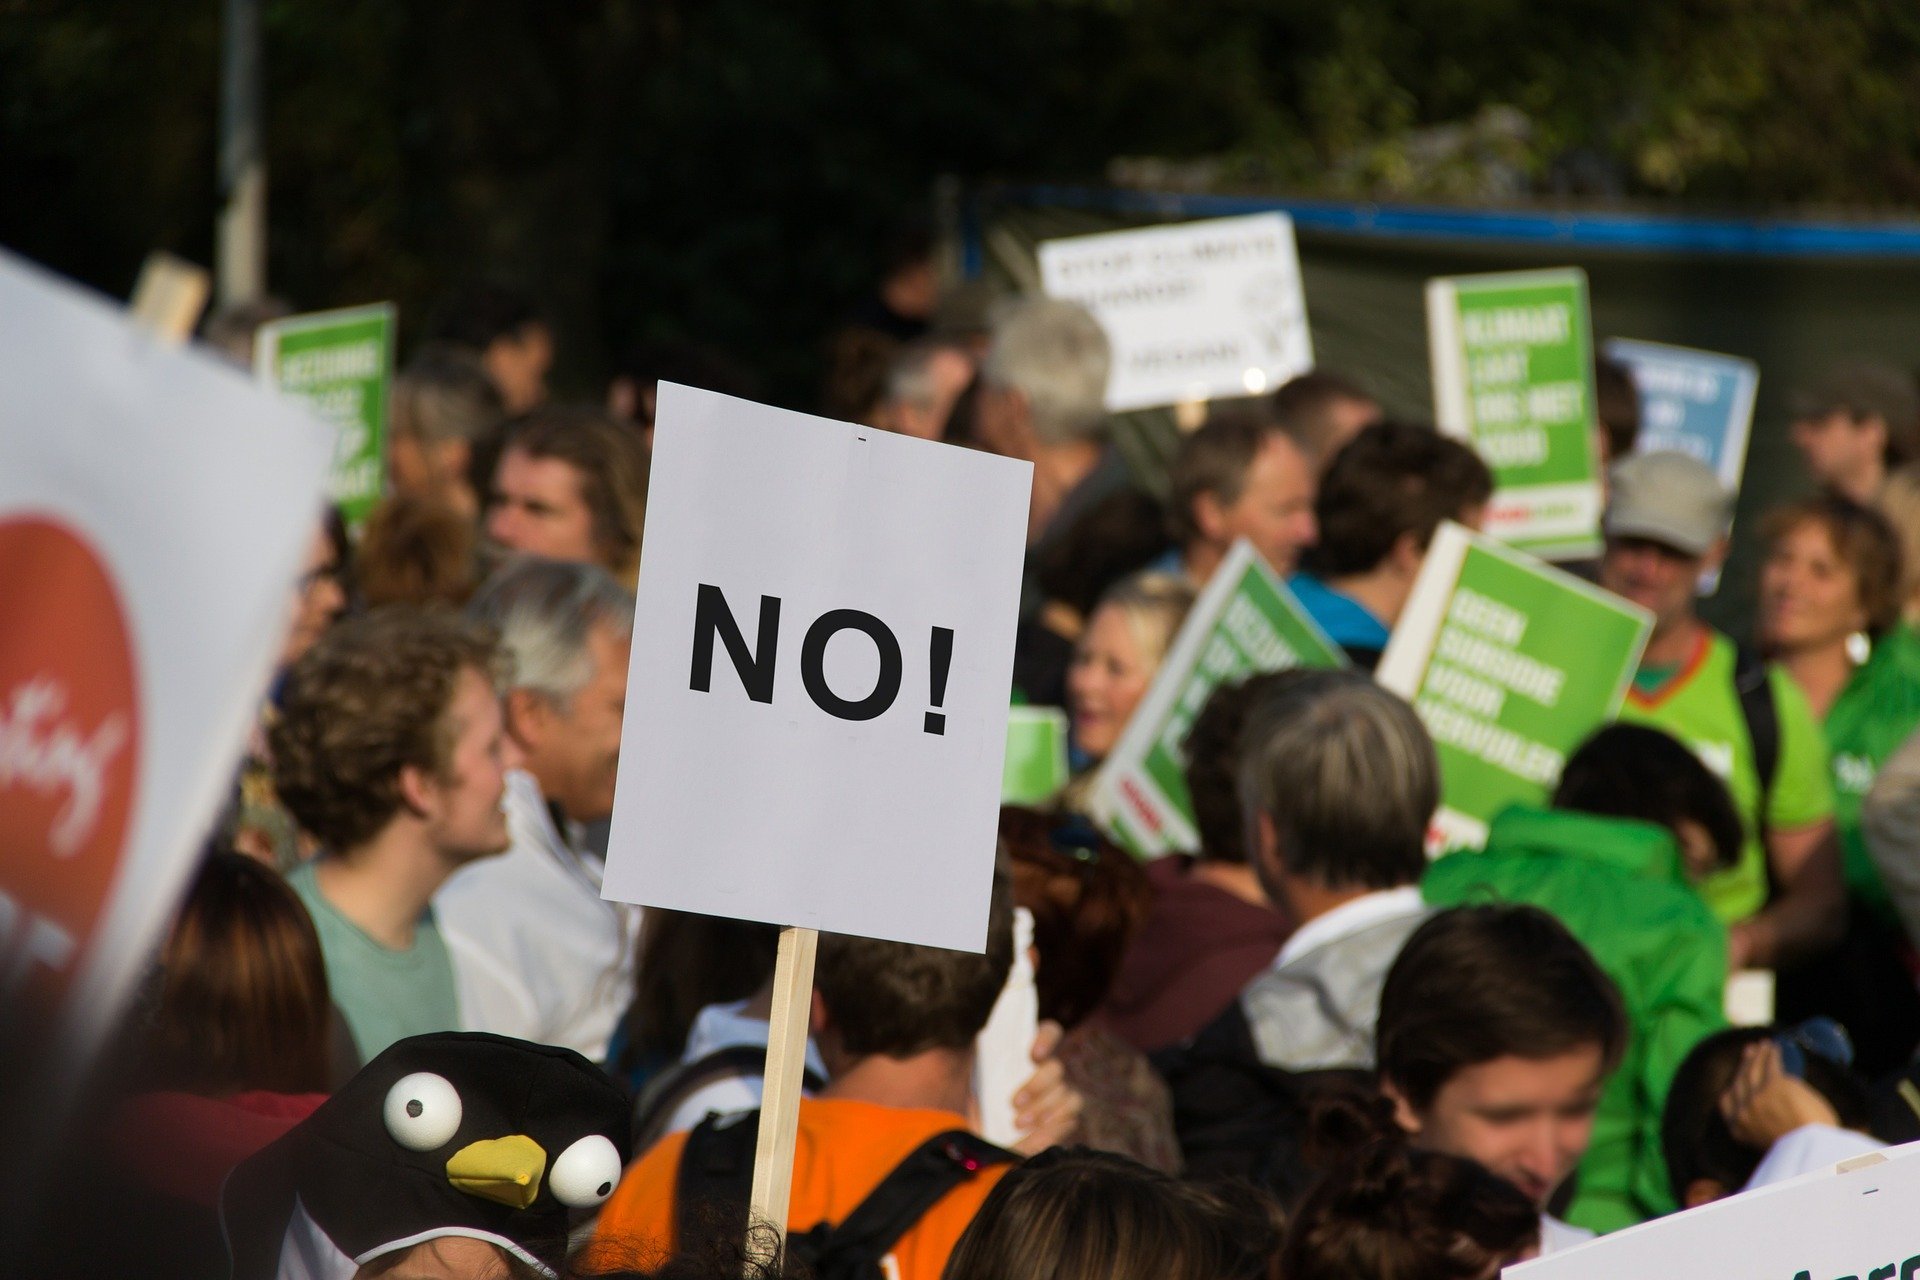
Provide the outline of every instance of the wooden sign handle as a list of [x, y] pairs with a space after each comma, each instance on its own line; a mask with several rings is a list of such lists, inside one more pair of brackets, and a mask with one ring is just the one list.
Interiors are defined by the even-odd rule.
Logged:
[[[780, 932], [775, 970], [761, 1112], [750, 1203], [749, 1238], [746, 1243], [749, 1259], [778, 1264], [784, 1247], [794, 1166], [798, 1111], [802, 1088], [818, 933], [817, 929], [785, 927]], [[769, 1223], [780, 1231], [774, 1257], [767, 1259], [752, 1235], [753, 1224]]]

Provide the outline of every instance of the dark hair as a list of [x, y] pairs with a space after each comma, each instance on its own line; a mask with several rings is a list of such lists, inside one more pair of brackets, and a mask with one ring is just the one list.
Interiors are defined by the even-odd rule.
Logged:
[[820, 401], [822, 415], [838, 420], [857, 423], [868, 422], [885, 397], [888, 373], [902, 348], [900, 340], [886, 333], [858, 326], [850, 326], [835, 332], [828, 338]]
[[818, 947], [815, 987], [847, 1053], [857, 1057], [877, 1055], [904, 1058], [935, 1049], [967, 1049], [985, 1026], [1012, 966], [1012, 910], [1006, 877], [996, 873], [990, 908], [986, 950], [981, 954], [836, 934], [823, 934]]
[[1238, 682], [1219, 685], [1210, 695], [1187, 732], [1182, 747], [1186, 760], [1185, 777], [1200, 843], [1197, 856], [1207, 861], [1244, 865], [1250, 861], [1246, 844], [1245, 815], [1239, 796], [1238, 773], [1247, 714], [1252, 706], [1293, 682], [1292, 672], [1256, 674]]
[[1029, 808], [1002, 807], [999, 825], [1000, 839], [1008, 857], [1014, 904], [1032, 912], [1037, 959], [1036, 983], [1040, 1016], [1072, 1029], [1104, 1001], [1128, 944], [1146, 918], [1153, 892], [1139, 863], [1081, 819], [1052, 817]]
[[1529, 904], [1456, 907], [1436, 913], [1412, 934], [1387, 973], [1381, 996], [1376, 1037], [1379, 1075], [1417, 1111], [1429, 1107], [1442, 1087], [1461, 1069], [1509, 1056], [1540, 1060], [1597, 1044], [1606, 1071], [1611, 1071], [1626, 1049], [1629, 1029], [1617, 989], [1581, 943], [1549, 914]]
[[[1719, 1100], [1740, 1070], [1744, 1049], [1773, 1035], [1772, 1027], [1737, 1027], [1716, 1032], [1697, 1043], [1678, 1068], [1668, 1092], [1662, 1117], [1661, 1140], [1671, 1188], [1676, 1201], [1685, 1208], [1690, 1186], [1701, 1179], [1714, 1181], [1731, 1193], [1743, 1188], [1766, 1153], [1735, 1140], [1720, 1110]], [[1807, 1054], [1805, 1080], [1832, 1105], [1842, 1126], [1865, 1131], [1869, 1125], [1866, 1091], [1848, 1070], [1815, 1054]]]
[[1369, 1144], [1316, 1181], [1293, 1213], [1277, 1270], [1287, 1280], [1477, 1280], [1538, 1241], [1539, 1212], [1520, 1191], [1473, 1161], [1413, 1148], [1403, 1140], [1389, 1138]]
[[1239, 792], [1243, 809], [1262, 813], [1275, 829], [1279, 867], [1262, 858], [1256, 868], [1272, 894], [1271, 874], [1280, 869], [1333, 889], [1382, 889], [1417, 883], [1426, 868], [1425, 834], [1439, 800], [1439, 768], [1432, 741], [1412, 707], [1355, 670], [1300, 670], [1274, 683], [1249, 707], [1240, 745]]
[[[690, 341], [667, 340], [635, 343], [627, 349], [614, 370], [614, 377], [628, 379], [638, 391], [655, 388], [660, 381], [668, 381], [738, 397], [756, 398], [759, 384], [752, 374], [720, 350]], [[636, 421], [651, 426], [651, 413], [636, 413]]]
[[319, 936], [297, 895], [276, 872], [249, 857], [225, 849], [213, 851], [200, 865], [160, 953], [157, 996], [144, 1032], [139, 1075], [146, 1086], [215, 1097], [251, 1090], [291, 1093], [326, 1092], [329, 1080], [331, 1008]]
[[1167, 473], [1170, 496], [1167, 509], [1169, 532], [1180, 547], [1203, 537], [1193, 509], [1200, 496], [1210, 495], [1224, 507], [1233, 504], [1244, 490], [1249, 469], [1265, 444], [1282, 433], [1269, 420], [1253, 413], [1229, 411], [1217, 414], [1182, 441]]
[[1611, 458], [1617, 460], [1633, 454], [1641, 429], [1641, 406], [1639, 394], [1631, 369], [1623, 363], [1600, 355], [1594, 362], [1595, 410], [1600, 427], [1607, 439]]
[[948, 1258], [941, 1280], [1250, 1280], [1268, 1275], [1280, 1234], [1271, 1208], [1248, 1196], [1225, 1197], [1112, 1153], [1080, 1147], [1053, 1147], [1009, 1171], [988, 1194]]
[[1155, 497], [1128, 486], [1090, 507], [1078, 520], [1034, 552], [1034, 578], [1044, 598], [1067, 605], [1086, 620], [1107, 591], [1117, 583], [1151, 564], [1166, 548], [1163, 509]]
[[1321, 479], [1316, 504], [1320, 541], [1306, 552], [1308, 569], [1321, 577], [1339, 577], [1370, 572], [1385, 560], [1399, 539], [1410, 533], [1424, 550], [1442, 520], [1456, 519], [1488, 501], [1494, 488], [1491, 473], [1471, 447], [1422, 425], [1387, 421], [1364, 429], [1337, 454]]
[[516, 337], [529, 327], [545, 323], [531, 298], [497, 281], [469, 280], [460, 285], [442, 300], [429, 336], [433, 340], [444, 342], [481, 353], [499, 339]]
[[1335, 424], [1328, 419], [1330, 409], [1340, 401], [1373, 402], [1374, 397], [1354, 381], [1334, 372], [1316, 369], [1296, 376], [1277, 388], [1271, 398], [1271, 406], [1278, 425], [1304, 452], [1317, 461], [1325, 461], [1335, 443]]
[[708, 1005], [749, 998], [770, 980], [775, 968], [779, 931], [775, 925], [649, 907], [646, 912], [639, 945], [635, 999], [627, 1015], [627, 1049], [622, 1066], [638, 1066], [650, 1061], [676, 1061], [683, 1053], [695, 1016]]
[[275, 788], [282, 802], [303, 828], [336, 854], [363, 844], [384, 828], [401, 807], [400, 772], [409, 765], [444, 776], [453, 742], [448, 713], [461, 672], [473, 668], [491, 681], [498, 678], [496, 649], [491, 635], [448, 612], [392, 606], [336, 625], [294, 664], [284, 685], [280, 718], [269, 731]]
[[629, 584], [638, 568], [648, 492], [650, 455], [637, 427], [615, 421], [602, 409], [581, 405], [542, 405], [510, 422], [501, 452], [518, 451], [534, 458], [555, 459], [569, 464], [578, 475], [582, 500], [590, 513], [594, 545], [602, 564]]
[[1711, 838], [1719, 867], [1731, 867], [1736, 863], [1745, 838], [1744, 822], [1725, 785], [1693, 752], [1669, 735], [1650, 726], [1611, 724], [1594, 733], [1567, 760], [1552, 799], [1554, 808], [1654, 823], [1677, 832], [1682, 821], [1699, 823]]
[[354, 569], [360, 600], [369, 607], [397, 604], [462, 606], [476, 588], [477, 534], [472, 521], [446, 504], [420, 497], [394, 493], [373, 509], [364, 527]]
[[1835, 493], [1823, 493], [1769, 511], [1763, 522], [1762, 537], [1768, 549], [1802, 524], [1813, 523], [1823, 527], [1838, 557], [1853, 576], [1857, 595], [1866, 618], [1866, 631], [1877, 639], [1900, 620], [1903, 604], [1904, 567], [1900, 537], [1884, 513]]

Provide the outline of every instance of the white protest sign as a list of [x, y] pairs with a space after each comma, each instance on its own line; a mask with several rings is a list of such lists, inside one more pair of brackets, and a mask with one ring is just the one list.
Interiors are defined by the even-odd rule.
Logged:
[[6, 603], [0, 634], [0, 1011], [25, 1020], [31, 1040], [3, 1036], [16, 1060], [61, 1067], [103, 1032], [147, 960], [223, 798], [290, 618], [303, 553], [319, 517], [333, 431], [220, 362], [145, 333], [118, 307], [0, 252], [0, 600]]
[[1313, 357], [1293, 224], [1285, 214], [1276, 212], [1048, 241], [1038, 248], [1042, 285], [1049, 296], [1081, 302], [1100, 320], [1114, 347], [1106, 406], [1114, 412], [1268, 391], [1312, 367]]
[[1920, 1275], [1920, 1228], [1914, 1208], [1920, 1201], [1920, 1144], [1909, 1144], [1825, 1170], [1646, 1223], [1504, 1270], [1505, 1280], [1619, 1280], [1623, 1277], [1685, 1276], [1689, 1280], [1913, 1280]]
[[625, 724], [604, 894], [608, 899], [965, 950], [984, 948], [1011, 685], [1012, 659], [1031, 479], [1028, 463], [661, 384]]

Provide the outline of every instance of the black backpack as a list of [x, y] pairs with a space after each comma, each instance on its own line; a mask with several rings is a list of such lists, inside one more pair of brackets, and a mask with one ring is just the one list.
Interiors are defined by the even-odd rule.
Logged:
[[[1020, 1157], [963, 1130], [951, 1130], [931, 1136], [897, 1165], [840, 1224], [822, 1223], [787, 1236], [787, 1253], [816, 1280], [882, 1280], [881, 1261], [930, 1208], [953, 1189], [992, 1165], [1017, 1162]], [[676, 1175], [674, 1214], [677, 1238], [685, 1242], [720, 1232], [733, 1239], [745, 1239], [760, 1111], [708, 1117], [689, 1134]]]
[[[665, 1135], [666, 1126], [685, 1103], [704, 1088], [728, 1079], [763, 1078], [766, 1050], [762, 1044], [726, 1045], [690, 1062], [679, 1063], [659, 1073], [645, 1085], [634, 1104], [633, 1150], [643, 1153]], [[803, 1068], [803, 1089], [808, 1094], [817, 1093], [825, 1082], [811, 1068]]]
[[1766, 662], [1754, 651], [1743, 646], [1737, 650], [1734, 677], [1734, 686], [1753, 752], [1759, 784], [1759, 800], [1756, 816], [1756, 831], [1763, 844], [1766, 838], [1766, 819], [1779, 761], [1781, 746], [1780, 722]]

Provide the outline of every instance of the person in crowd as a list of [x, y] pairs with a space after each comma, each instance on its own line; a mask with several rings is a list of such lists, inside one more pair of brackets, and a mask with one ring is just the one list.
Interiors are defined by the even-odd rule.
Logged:
[[1317, 369], [1298, 375], [1283, 384], [1272, 394], [1272, 409], [1279, 426], [1309, 460], [1317, 473], [1323, 473], [1334, 457], [1363, 430], [1384, 420], [1380, 404], [1355, 382], [1335, 372]]
[[1382, 981], [1404, 942], [1427, 914], [1418, 885], [1426, 864], [1424, 837], [1439, 796], [1439, 769], [1432, 742], [1412, 708], [1359, 672], [1300, 669], [1281, 673], [1247, 710], [1239, 746], [1238, 787], [1250, 858], [1268, 898], [1295, 928], [1272, 961], [1194, 1040], [1155, 1056], [1174, 1096], [1176, 1128], [1189, 1171], [1251, 1178], [1290, 1204], [1304, 1190], [1303, 1142], [1312, 1101], [1324, 1092], [1364, 1080], [1374, 1061], [1374, 1028]]
[[1185, 738], [1186, 779], [1199, 837], [1198, 853], [1157, 858], [1145, 864], [1153, 900], [1123, 959], [1100, 1017], [1116, 1034], [1146, 1052], [1161, 1050], [1190, 1039], [1227, 1009], [1245, 986], [1270, 965], [1291, 932], [1288, 922], [1272, 905], [1251, 862], [1237, 789], [1240, 741], [1249, 706], [1292, 680], [1286, 673], [1271, 673], [1220, 686], [1209, 698]]
[[1230, 1198], [1108, 1152], [1063, 1146], [1035, 1157], [1001, 1177], [961, 1236], [943, 1272], [941, 1280], [1267, 1280], [1281, 1235], [1270, 1211], [1252, 1196]]
[[1148, 567], [1164, 551], [1164, 510], [1155, 498], [1141, 490], [1122, 488], [1093, 506], [1075, 525], [1033, 556], [1032, 575], [1039, 608], [1017, 624], [1013, 678], [1019, 696], [1032, 705], [1066, 706], [1068, 674], [1091, 615], [1106, 592], [1127, 577]]
[[1687, 749], [1665, 733], [1644, 726], [1612, 725], [1597, 732], [1568, 759], [1549, 810], [1516, 806], [1494, 819], [1484, 850], [1456, 852], [1431, 865], [1422, 883], [1426, 900], [1436, 907], [1495, 901], [1532, 904], [1548, 911], [1584, 945], [1620, 992], [1633, 1037], [1599, 1101], [1591, 1140], [1566, 1217], [1577, 1225], [1604, 1233], [1673, 1211], [1659, 1139], [1661, 1109], [1675, 1071], [1693, 1044], [1725, 1024], [1726, 934], [1691, 883], [1736, 861], [1745, 834], [1726, 787]]
[[852, 326], [834, 333], [827, 343], [819, 405], [820, 415], [832, 419], [880, 428], [888, 372], [902, 350], [901, 341], [879, 331]]
[[974, 361], [963, 346], [953, 342], [924, 337], [900, 349], [887, 369], [883, 392], [874, 420], [880, 428], [923, 439], [943, 440], [956, 403], [975, 376]]
[[[769, 1007], [779, 928], [762, 923], [653, 908], [646, 910], [641, 928], [635, 992], [616, 1038], [614, 1069], [639, 1092], [676, 1063], [695, 1063], [722, 1049], [767, 1044], [769, 1010], [755, 1004], [763, 992]], [[760, 1094], [755, 1086], [742, 1102], [712, 1108], [726, 1111], [753, 1106]], [[685, 1122], [660, 1131], [691, 1127], [708, 1108], [688, 1111]], [[739, 1065], [757, 1076], [759, 1066], [745, 1061]], [[644, 1097], [637, 1109], [643, 1113], [650, 1105]]]
[[880, 275], [876, 289], [856, 307], [849, 319], [849, 326], [881, 333], [898, 343], [909, 343], [928, 335], [941, 297], [934, 231], [923, 219], [909, 219], [894, 228], [881, 242]]
[[1066, 682], [1074, 747], [1086, 764], [1097, 764], [1113, 749], [1156, 674], [1196, 595], [1185, 580], [1166, 574], [1142, 573], [1121, 581], [1103, 596], [1079, 641]]
[[463, 607], [475, 589], [479, 555], [478, 533], [471, 515], [433, 499], [398, 493], [383, 499], [368, 516], [354, 560], [356, 588], [360, 603], [369, 609], [394, 604]]
[[202, 861], [161, 947], [151, 993], [133, 1019], [123, 1067], [129, 1072], [130, 1091], [108, 1131], [115, 1142], [115, 1167], [129, 1186], [119, 1205], [128, 1222], [140, 1224], [144, 1264], [158, 1275], [216, 1274], [225, 1265], [217, 1212], [220, 1185], [236, 1165], [282, 1135], [321, 1103], [336, 1079], [352, 1072], [350, 1043], [344, 1067], [334, 1048], [335, 1022], [318, 938], [303, 906], [277, 873], [245, 855], [217, 847]]
[[1613, 464], [1633, 454], [1637, 446], [1641, 428], [1641, 401], [1632, 370], [1622, 362], [1601, 356], [1594, 363], [1597, 454], [1604, 474]]
[[420, 350], [394, 380], [391, 395], [388, 465], [392, 493], [445, 505], [471, 521], [479, 516], [481, 496], [468, 481], [474, 446], [506, 418], [503, 400], [478, 358], [460, 347], [431, 343]]
[[223, 838], [237, 850], [285, 872], [314, 852], [275, 791], [269, 733], [279, 714], [279, 700], [288, 671], [346, 611], [351, 558], [346, 527], [337, 509], [330, 505], [308, 539], [300, 577], [295, 589], [287, 631], [277, 656], [272, 684], [258, 709], [245, 752], [219, 826]]
[[1079, 303], [1037, 298], [1016, 304], [999, 318], [981, 370], [974, 425], [976, 440], [991, 451], [1033, 463], [1028, 545], [1039, 549], [1059, 537], [1105, 496], [1133, 485], [1121, 456], [1106, 441], [1105, 395], [1112, 355], [1109, 340], [1097, 320]]
[[208, 315], [201, 327], [201, 338], [206, 346], [251, 375], [254, 368], [256, 336], [260, 328], [269, 323], [293, 315], [293, 308], [286, 300], [272, 295], [263, 295], [251, 300], [221, 306]]
[[630, 589], [637, 577], [646, 506], [649, 456], [637, 433], [597, 410], [579, 406], [557, 406], [536, 410], [511, 424], [492, 481], [485, 528], [490, 539], [512, 552], [598, 564]]
[[1836, 941], [1845, 916], [1825, 739], [1802, 691], [1784, 671], [1745, 654], [1698, 616], [1696, 605], [1702, 573], [1723, 563], [1733, 499], [1707, 465], [1681, 453], [1659, 452], [1632, 456], [1615, 467], [1600, 572], [1601, 585], [1653, 614], [1653, 628], [1620, 718], [1662, 729], [1689, 746], [1727, 783], [1748, 830], [1738, 866], [1703, 881], [1702, 896], [1729, 927], [1729, 964], [1734, 969], [1788, 967]]
[[1790, 436], [1816, 483], [1860, 504], [1875, 502], [1889, 474], [1920, 453], [1920, 394], [1911, 375], [1885, 365], [1858, 362], [1837, 366], [1793, 397]]
[[1519, 1191], [1471, 1160], [1420, 1149], [1404, 1141], [1374, 1140], [1336, 1165], [1316, 1183], [1290, 1217], [1277, 1271], [1287, 1280], [1496, 1280], [1505, 1266], [1537, 1255], [1541, 1224], [1536, 1210]]
[[578, 827], [612, 815], [631, 647], [634, 598], [597, 566], [524, 557], [509, 563], [486, 584], [468, 613], [496, 634], [513, 672], [504, 697], [505, 726], [522, 766], [508, 775], [505, 806], [513, 843], [504, 856], [465, 865], [436, 895], [434, 908], [452, 957], [464, 1028], [570, 1047], [594, 1062], [606, 1061], [611, 1037], [633, 989], [639, 920], [638, 909], [600, 897], [603, 859], [580, 848]]
[[1179, 1158], [1167, 1089], [1141, 1052], [1117, 1037], [1094, 1016], [1110, 988], [1122, 954], [1144, 917], [1150, 895], [1146, 874], [1132, 858], [1082, 820], [1061, 820], [1032, 810], [1003, 807], [999, 826], [1017, 906], [1032, 913], [1035, 981], [1039, 1018], [1059, 1025], [1065, 1033], [1057, 1052], [1068, 1082], [1084, 1100], [1077, 1127], [1065, 1140], [1129, 1157], [1159, 1171], [1178, 1172]]
[[281, 717], [270, 732], [276, 783], [282, 801], [324, 852], [294, 870], [289, 879], [313, 918], [326, 960], [329, 984], [364, 1062], [399, 1038], [461, 1026], [451, 962], [430, 904], [435, 893], [464, 863], [505, 852], [511, 837], [502, 804], [507, 772], [519, 764], [518, 749], [507, 735], [496, 688], [498, 656], [492, 637], [450, 615], [395, 607], [341, 624], [303, 657], [287, 679]]
[[[801, 1099], [788, 1226], [796, 1235], [841, 1225], [908, 1159], [928, 1146], [958, 1154], [942, 1157], [945, 1190], [892, 1240], [876, 1241], [881, 1256], [871, 1260], [906, 1280], [935, 1280], [987, 1193], [1006, 1172], [1011, 1157], [968, 1137], [967, 1129], [974, 1040], [986, 1023], [1012, 965], [1012, 909], [1003, 883], [996, 885], [985, 953], [977, 954], [832, 934], [820, 938], [811, 1027], [830, 1078], [818, 1097]], [[707, 1185], [707, 1171], [728, 1166], [722, 1148], [739, 1147], [738, 1171], [750, 1173], [757, 1113], [751, 1122], [704, 1123], [688, 1134], [669, 1134], [629, 1168], [599, 1216], [594, 1249], [673, 1251], [689, 1211], [704, 1203], [745, 1206], [746, 1178], [721, 1186]]]
[[1901, 626], [1910, 632], [1920, 630], [1920, 463], [1908, 463], [1888, 476], [1874, 505], [1890, 524], [1899, 540], [1902, 575], [1899, 590]]
[[659, 382], [666, 381], [752, 400], [759, 393], [757, 380], [722, 351], [697, 343], [684, 341], [642, 342], [627, 348], [608, 384], [606, 403], [608, 413], [618, 422], [636, 427], [649, 450], [652, 446]]
[[1159, 568], [1183, 573], [1199, 589], [1207, 584], [1236, 540], [1246, 538], [1274, 572], [1284, 578], [1295, 571], [1302, 551], [1318, 536], [1314, 510], [1315, 472], [1310, 460], [1286, 433], [1252, 414], [1221, 414], [1183, 439], [1169, 470], [1169, 523], [1175, 546]]
[[1492, 475], [1472, 449], [1423, 425], [1384, 422], [1362, 430], [1331, 462], [1321, 477], [1315, 508], [1319, 538], [1304, 556], [1304, 570], [1289, 581], [1296, 598], [1319, 626], [1358, 666], [1370, 671], [1376, 664], [1409, 596], [1439, 523], [1450, 519], [1477, 529], [1493, 490]]
[[1380, 1089], [1409, 1140], [1416, 1147], [1474, 1160], [1521, 1191], [1541, 1214], [1541, 1250], [1549, 1254], [1593, 1235], [1545, 1214], [1545, 1210], [1586, 1154], [1606, 1077], [1619, 1065], [1631, 1035], [1617, 990], [1581, 944], [1548, 913], [1527, 905], [1482, 905], [1438, 911], [1408, 938], [1381, 991], [1376, 1035]]
[[1759, 647], [1796, 683], [1825, 732], [1830, 753], [1834, 811], [1848, 898], [1848, 926], [1841, 946], [1783, 979], [1780, 1006], [1789, 1019], [1817, 1012], [1833, 1015], [1853, 1032], [1863, 1071], [1875, 1075], [1906, 1063], [1920, 1037], [1920, 994], [1916, 994], [1898, 919], [1864, 840], [1860, 809], [1880, 767], [1920, 726], [1920, 639], [1899, 624], [1901, 572], [1899, 537], [1880, 513], [1834, 493], [1800, 501], [1770, 514], [1764, 527], [1765, 557], [1760, 574]]
[[[1877, 1149], [1882, 1144], [1870, 1134], [1868, 1093], [1851, 1072], [1846, 1043], [1817, 1022], [1783, 1030], [1767, 1027], [1733, 1027], [1701, 1040], [1678, 1068], [1664, 1113], [1662, 1138], [1672, 1197], [1682, 1208], [1692, 1208]], [[1784, 1053], [1794, 1054], [1796, 1070], [1783, 1069]]]
[[554, 360], [554, 343], [551, 329], [531, 299], [498, 282], [475, 280], [459, 286], [442, 304], [428, 339], [464, 351], [477, 359], [495, 388], [506, 414], [522, 415], [542, 403], [547, 397], [546, 379]]

